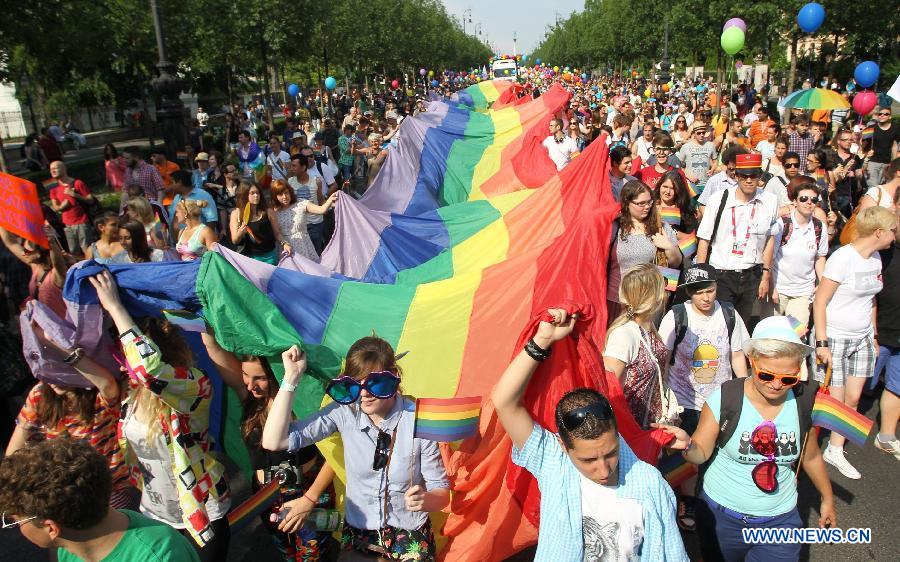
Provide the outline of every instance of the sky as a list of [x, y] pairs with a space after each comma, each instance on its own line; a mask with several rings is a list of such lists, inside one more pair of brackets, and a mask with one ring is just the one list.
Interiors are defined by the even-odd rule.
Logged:
[[442, 0], [450, 16], [462, 19], [464, 10], [471, 9], [471, 25], [466, 17], [465, 29], [467, 33], [473, 34], [475, 26], [480, 22], [482, 27], [482, 40], [486, 34], [491, 44], [502, 54], [512, 54], [514, 46], [513, 37], [515, 32], [518, 54], [529, 53], [538, 45], [545, 35], [547, 26], [554, 24], [558, 15], [560, 19], [565, 19], [572, 11], [582, 11], [584, 4], [584, 0], [494, 0]]

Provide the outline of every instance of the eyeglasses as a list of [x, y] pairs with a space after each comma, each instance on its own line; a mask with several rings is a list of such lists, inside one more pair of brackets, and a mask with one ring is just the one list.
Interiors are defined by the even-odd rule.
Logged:
[[672, 147], [654, 146], [653, 149], [654, 151], [663, 152], [672, 152], [673, 148]]
[[613, 412], [610, 405], [605, 402], [596, 402], [585, 406], [574, 409], [564, 413], [560, 416], [560, 421], [563, 427], [567, 431], [574, 431], [583, 424], [588, 416], [592, 416], [599, 421], [606, 421], [613, 418]]
[[819, 203], [821, 199], [817, 196], [798, 196], [797, 199], [800, 203], [812, 202], [813, 204], [817, 204]]
[[2, 529], [5, 529], [19, 526], [32, 520], [37, 519], [37, 516], [33, 516], [23, 519], [16, 521], [12, 520], [11, 516], [4, 512], [5, 513], [0, 514], [0, 522], [2, 522]]
[[778, 484], [777, 480], [778, 466], [775, 461], [775, 454], [778, 450], [777, 441], [778, 434], [775, 424], [771, 421], [764, 421], [755, 428], [751, 434], [750, 443], [756, 453], [767, 457], [754, 467], [751, 473], [752, 479], [757, 488], [766, 493], [774, 492], [777, 488]]
[[876, 115], [881, 116], [889, 116], [892, 114], [889, 112], [880, 112]]
[[800, 378], [799, 376], [800, 370], [799, 366], [795, 372], [789, 373], [776, 373], [759, 367], [755, 361], [751, 360], [751, 365], [758, 379], [764, 382], [771, 382], [778, 379], [781, 384], [788, 387], [794, 386], [800, 382]]
[[381, 430], [379, 430], [378, 436], [376, 442], [376, 447], [372, 466], [373, 470], [381, 470], [386, 467], [389, 458], [392, 439], [390, 434]]
[[654, 200], [650, 199], [652, 200], [643, 201], [637, 202], [639, 201], [631, 201], [630, 203], [640, 207], [648, 207], [652, 205]]
[[399, 388], [400, 378], [391, 371], [380, 371], [371, 373], [360, 382], [348, 376], [343, 376], [331, 380], [326, 388], [326, 392], [334, 401], [344, 405], [352, 404], [358, 400], [363, 389], [377, 398], [382, 399], [388, 399], [394, 396]]
[[797, 163], [784, 163], [783, 167], [787, 169], [788, 168], [799, 168], [800, 166], [799, 162], [795, 162]]

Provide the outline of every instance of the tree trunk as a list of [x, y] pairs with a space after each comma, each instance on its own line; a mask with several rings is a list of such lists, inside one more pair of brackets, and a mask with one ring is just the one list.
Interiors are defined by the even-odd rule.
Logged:
[[263, 101], [263, 106], [265, 110], [268, 123], [271, 128], [273, 126], [271, 109], [270, 108], [270, 92], [267, 57], [267, 47], [264, 39], [261, 35], [260, 41], [262, 70], [261, 73], [264, 100]]
[[[791, 60], [786, 94], [789, 94], [793, 92], [796, 79], [797, 65], [797, 51], [799, 38], [798, 34], [795, 30], [792, 35], [790, 56]], [[789, 112], [785, 112], [786, 116]]]

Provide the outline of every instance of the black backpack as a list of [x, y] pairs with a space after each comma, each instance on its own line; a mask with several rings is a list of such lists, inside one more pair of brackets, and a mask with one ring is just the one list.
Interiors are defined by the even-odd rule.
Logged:
[[[674, 365], [675, 361], [675, 351], [686, 335], [688, 321], [686, 309], [687, 303], [680, 303], [673, 306], [672, 310], [674, 317], [674, 328], [675, 338], [670, 360], [670, 365]], [[718, 301], [724, 316], [727, 328], [729, 347], [736, 322], [736, 313], [733, 303]]]
[[[780, 245], [783, 247], [787, 244], [793, 230], [793, 222], [790, 215], [782, 216], [783, 229], [783, 233]], [[818, 251], [823, 231], [823, 224], [819, 219], [812, 217], [812, 221], [815, 235], [816, 249]]]

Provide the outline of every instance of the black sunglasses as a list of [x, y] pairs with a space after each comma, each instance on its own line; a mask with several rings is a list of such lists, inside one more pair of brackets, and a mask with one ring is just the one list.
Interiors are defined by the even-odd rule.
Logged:
[[801, 164], [797, 163], [785, 163], [784, 166], [784, 168], [799, 168]]
[[565, 431], [574, 431], [583, 424], [589, 415], [594, 417], [599, 421], [606, 421], [612, 419], [613, 415], [612, 409], [608, 402], [597, 402], [569, 411], [560, 416], [560, 420]]
[[807, 196], [802, 195], [797, 197], [798, 201], [802, 203], [806, 203], [806, 202], [810, 201], [815, 204], [817, 204], [820, 202], [820, 198], [817, 196], [811, 196], [813, 197]]
[[386, 468], [390, 452], [391, 440], [391, 436], [386, 432], [379, 430], [378, 436], [376, 442], [376, 448], [373, 460], [373, 470], [381, 470]]

